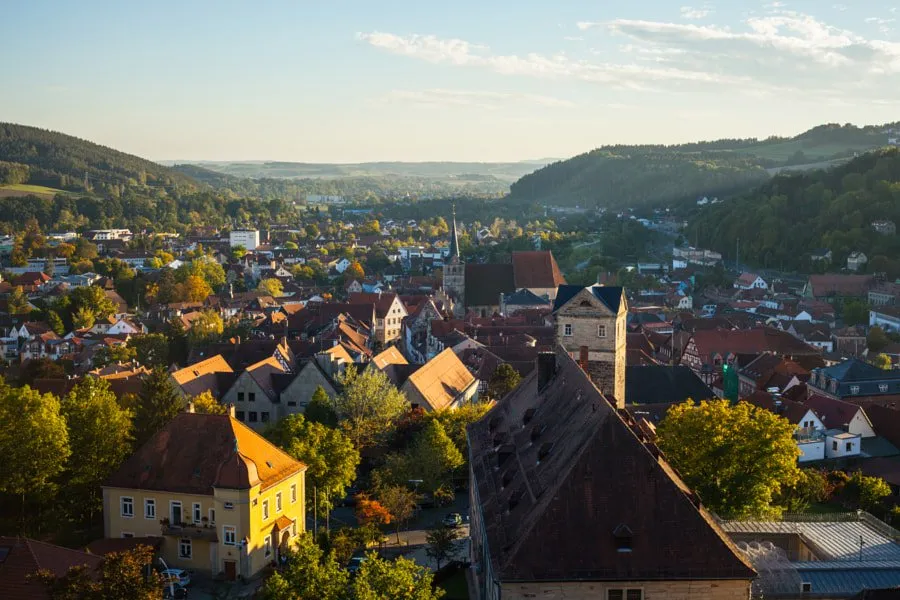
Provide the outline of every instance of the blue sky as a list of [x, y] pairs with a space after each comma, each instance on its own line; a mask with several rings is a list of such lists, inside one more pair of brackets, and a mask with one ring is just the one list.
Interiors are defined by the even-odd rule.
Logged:
[[153, 159], [268, 160], [343, 162], [378, 160], [512, 160], [570, 156], [609, 143], [670, 143], [703, 139], [794, 134], [824, 122], [881, 123], [900, 119], [900, 0], [690, 1], [645, 0], [636, 2], [542, 0], [445, 2], [262, 0], [258, 2], [6, 0], [3, 7], [4, 57], [0, 64], [0, 120], [55, 129]]

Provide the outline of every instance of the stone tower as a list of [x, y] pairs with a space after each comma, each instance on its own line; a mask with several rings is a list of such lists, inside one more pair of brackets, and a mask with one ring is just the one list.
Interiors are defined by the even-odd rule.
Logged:
[[460, 258], [457, 228], [455, 216], [455, 205], [452, 214], [450, 249], [448, 257], [444, 264], [443, 273], [443, 284], [444, 290], [455, 300], [455, 312], [459, 313], [464, 312], [465, 296], [465, 265]]
[[562, 285], [558, 289], [553, 311], [556, 328], [556, 342], [566, 350], [582, 367], [605, 396], [612, 401], [614, 397], [617, 408], [625, 408], [626, 334], [627, 304], [622, 287]]

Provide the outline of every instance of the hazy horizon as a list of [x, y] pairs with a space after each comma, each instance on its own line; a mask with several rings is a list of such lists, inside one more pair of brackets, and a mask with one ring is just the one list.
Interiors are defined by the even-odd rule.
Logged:
[[450, 6], [397, 1], [378, 5], [352, 0], [338, 6], [276, 0], [264, 6], [161, 0], [150, 10], [144, 5], [98, 0], [67, 4], [41, 0], [12, 0], [4, 9], [6, 46], [16, 50], [0, 69], [12, 88], [0, 97], [0, 119], [56, 130], [157, 161], [354, 163], [367, 162], [515, 162], [568, 157], [610, 144], [669, 144], [726, 138], [790, 137], [822, 123], [876, 124], [900, 120], [895, 93], [900, 87], [899, 1], [860, 0], [845, 4], [809, 0], [737, 2], [729, 1], [670, 2], [657, 0], [623, 6], [586, 6], [576, 1], [491, 3], [463, 0]]

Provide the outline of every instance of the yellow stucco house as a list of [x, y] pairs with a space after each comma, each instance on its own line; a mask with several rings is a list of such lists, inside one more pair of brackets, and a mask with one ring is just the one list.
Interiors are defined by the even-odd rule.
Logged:
[[305, 467], [230, 415], [195, 414], [189, 410], [177, 416], [132, 455], [106, 482], [103, 488], [105, 537], [109, 538], [162, 536], [161, 556], [170, 568], [186, 568], [234, 579], [239, 576], [250, 577], [278, 558], [279, 552], [291, 544], [304, 529]]

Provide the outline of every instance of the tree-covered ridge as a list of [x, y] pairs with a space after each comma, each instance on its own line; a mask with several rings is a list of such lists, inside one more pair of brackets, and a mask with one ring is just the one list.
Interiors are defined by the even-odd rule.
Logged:
[[900, 236], [877, 234], [871, 227], [872, 221], [887, 220], [900, 224], [900, 149], [886, 149], [863, 155], [840, 167], [791, 175], [779, 175], [753, 192], [731, 200], [704, 208], [691, 223], [685, 235], [691, 241], [733, 257], [740, 237], [740, 260], [752, 265], [804, 270], [827, 265], [810, 263], [810, 253], [815, 250], [832, 250], [832, 265], [843, 266], [850, 251], [863, 251], [869, 259], [869, 271], [887, 271], [894, 277], [900, 275], [900, 266], [892, 257], [900, 256]]
[[668, 204], [704, 196], [724, 196], [749, 190], [765, 181], [771, 175], [767, 169], [847, 158], [886, 145], [888, 140], [887, 130], [894, 125], [858, 127], [851, 125], [828, 124], [816, 127], [793, 138], [727, 139], [678, 145], [605, 146], [567, 160], [556, 162], [523, 177], [511, 186], [511, 198], [515, 201], [528, 201], [546, 204], [609, 207], [613, 208]]
[[[90, 191], [118, 196], [126, 189], [152, 188], [187, 191], [197, 188], [196, 182], [184, 174], [150, 161], [62, 133], [11, 123], [0, 123], [0, 161], [27, 166], [28, 179], [24, 181], [0, 181], [0, 183], [29, 183], [78, 192]], [[85, 190], [84, 184], [86, 172], [89, 189]], [[8, 166], [1, 172], [13, 170]], [[17, 172], [16, 179], [21, 179], [21, 174]]]

